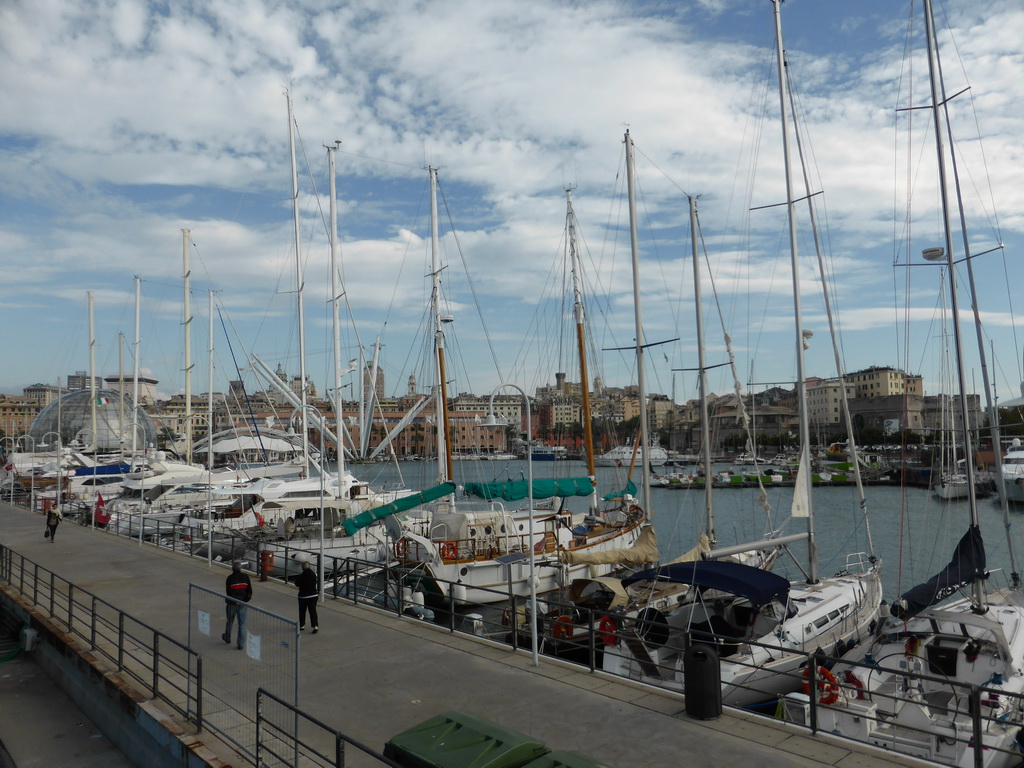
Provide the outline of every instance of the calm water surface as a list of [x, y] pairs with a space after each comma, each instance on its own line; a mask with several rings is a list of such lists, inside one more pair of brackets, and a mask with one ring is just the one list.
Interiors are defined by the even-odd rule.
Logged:
[[[942, 501], [924, 489], [885, 485], [866, 487], [867, 528], [855, 487], [821, 487], [814, 490], [813, 502], [819, 576], [831, 575], [845, 567], [847, 553], [869, 552], [867, 526], [871, 536], [872, 552], [882, 560], [884, 593], [887, 601], [946, 566], [969, 521], [966, 501]], [[767, 487], [769, 514], [757, 504], [757, 488], [724, 489], [713, 493], [715, 528], [720, 547], [762, 538], [769, 529], [780, 528], [785, 535], [806, 531], [806, 520], [789, 518], [792, 488]], [[704, 490], [682, 490], [652, 487], [653, 519], [662, 560], [669, 560], [692, 548], [705, 525]], [[978, 500], [981, 525], [994, 586], [1004, 586], [1010, 575], [1010, 554], [1000, 506], [995, 496]], [[378, 487], [402, 485], [418, 490], [434, 484], [438, 472], [434, 462], [401, 462], [388, 464], [356, 465], [350, 468], [357, 477]], [[527, 467], [525, 461], [469, 461], [454, 463], [458, 482], [475, 482], [525, 478]], [[577, 461], [533, 462], [535, 479], [586, 475], [585, 465]], [[597, 468], [600, 494], [625, 487], [625, 470]], [[1024, 545], [1019, 521], [1024, 521], [1024, 509], [1011, 506], [1010, 523], [1019, 568]], [[800, 570], [785, 557], [776, 566], [775, 571], [792, 579], [800, 578]], [[808, 560], [807, 544], [790, 544], [791, 553], [804, 565]], [[569, 502], [572, 509], [585, 509], [585, 501], [576, 498]]]

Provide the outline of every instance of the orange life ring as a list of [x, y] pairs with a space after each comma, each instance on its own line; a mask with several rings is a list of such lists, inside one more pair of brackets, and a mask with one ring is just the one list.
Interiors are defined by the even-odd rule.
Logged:
[[568, 639], [572, 633], [572, 623], [567, 615], [559, 615], [555, 621], [553, 626], [552, 633], [553, 638], [557, 640]]
[[406, 558], [408, 545], [408, 540], [403, 538], [397, 540], [395, 543], [395, 554], [398, 559], [403, 560]]
[[606, 647], [610, 647], [615, 645], [617, 640], [616, 636], [617, 628], [615, 621], [609, 616], [605, 615], [600, 618], [597, 632]]
[[[819, 703], [823, 705], [830, 705], [835, 703], [839, 698], [841, 687], [832, 672], [824, 667], [817, 666], [817, 687], [820, 694]], [[810, 667], [806, 667], [802, 675], [804, 679], [802, 686], [804, 694], [810, 695]]]
[[457, 553], [455, 542], [449, 541], [445, 541], [440, 544], [440, 555], [443, 560], [452, 560], [456, 559]]
[[68, 501], [73, 501], [77, 500], [78, 496], [76, 493], [68, 493], [66, 497]]

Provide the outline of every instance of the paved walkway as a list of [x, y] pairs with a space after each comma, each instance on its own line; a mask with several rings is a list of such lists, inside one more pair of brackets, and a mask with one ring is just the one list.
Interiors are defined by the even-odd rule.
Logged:
[[[805, 730], [730, 710], [714, 721], [696, 721], [685, 715], [683, 699], [542, 657], [539, 668], [530, 667], [530, 655], [469, 637], [454, 635], [441, 628], [330, 599], [320, 607], [320, 634], [304, 633], [301, 642], [300, 709], [378, 751], [391, 736], [449, 709], [473, 713], [542, 741], [551, 749], [576, 751], [619, 768], [666, 766], [715, 766], [877, 768], [924, 763], [856, 747], [829, 737], [813, 737]], [[187, 642], [188, 585], [192, 583], [222, 591], [227, 569], [187, 557], [65, 522], [52, 544], [44, 539], [42, 517], [0, 502], [0, 542], [182, 642]], [[254, 580], [254, 605], [290, 618], [296, 611], [296, 592], [291, 586]], [[0, 718], [0, 740], [9, 743], [16, 731], [45, 739], [53, 724], [26, 712]], [[205, 664], [229, 665], [243, 675], [251, 659], [219, 641], [201, 649]], [[208, 745], [227, 762], [238, 765], [239, 758], [212, 741]]]

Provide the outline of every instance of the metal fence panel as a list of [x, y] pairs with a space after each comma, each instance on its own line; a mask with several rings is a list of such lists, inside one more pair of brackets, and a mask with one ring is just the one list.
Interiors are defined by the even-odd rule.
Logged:
[[241, 650], [235, 646], [238, 630], [237, 619], [228, 643], [224, 643], [227, 601], [224, 594], [190, 583], [189, 594], [189, 647], [203, 656], [204, 724], [254, 759], [256, 748], [256, 693], [261, 687], [293, 706], [298, 703], [299, 659], [299, 632], [298, 623], [250, 604], [244, 604], [246, 631]]

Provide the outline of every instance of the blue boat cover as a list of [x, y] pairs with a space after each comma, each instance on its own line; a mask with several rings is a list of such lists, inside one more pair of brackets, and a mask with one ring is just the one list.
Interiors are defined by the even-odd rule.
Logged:
[[689, 584], [699, 588], [710, 588], [747, 598], [757, 608], [776, 600], [783, 604], [787, 601], [790, 584], [785, 578], [767, 571], [738, 563], [725, 561], [694, 561], [669, 564], [656, 569], [641, 571], [622, 581], [627, 585], [638, 581], [651, 580], [669, 581], [675, 583]]
[[130, 465], [123, 463], [116, 464], [98, 465], [90, 467], [80, 467], [75, 469], [74, 474], [76, 476], [111, 475], [125, 474], [131, 471]]
[[971, 526], [958, 543], [951, 560], [944, 569], [924, 583], [915, 586], [903, 593], [890, 607], [891, 616], [904, 619], [911, 618], [925, 609], [957, 593], [959, 589], [968, 585], [975, 579], [987, 579], [986, 566], [986, 554], [979, 526]]

